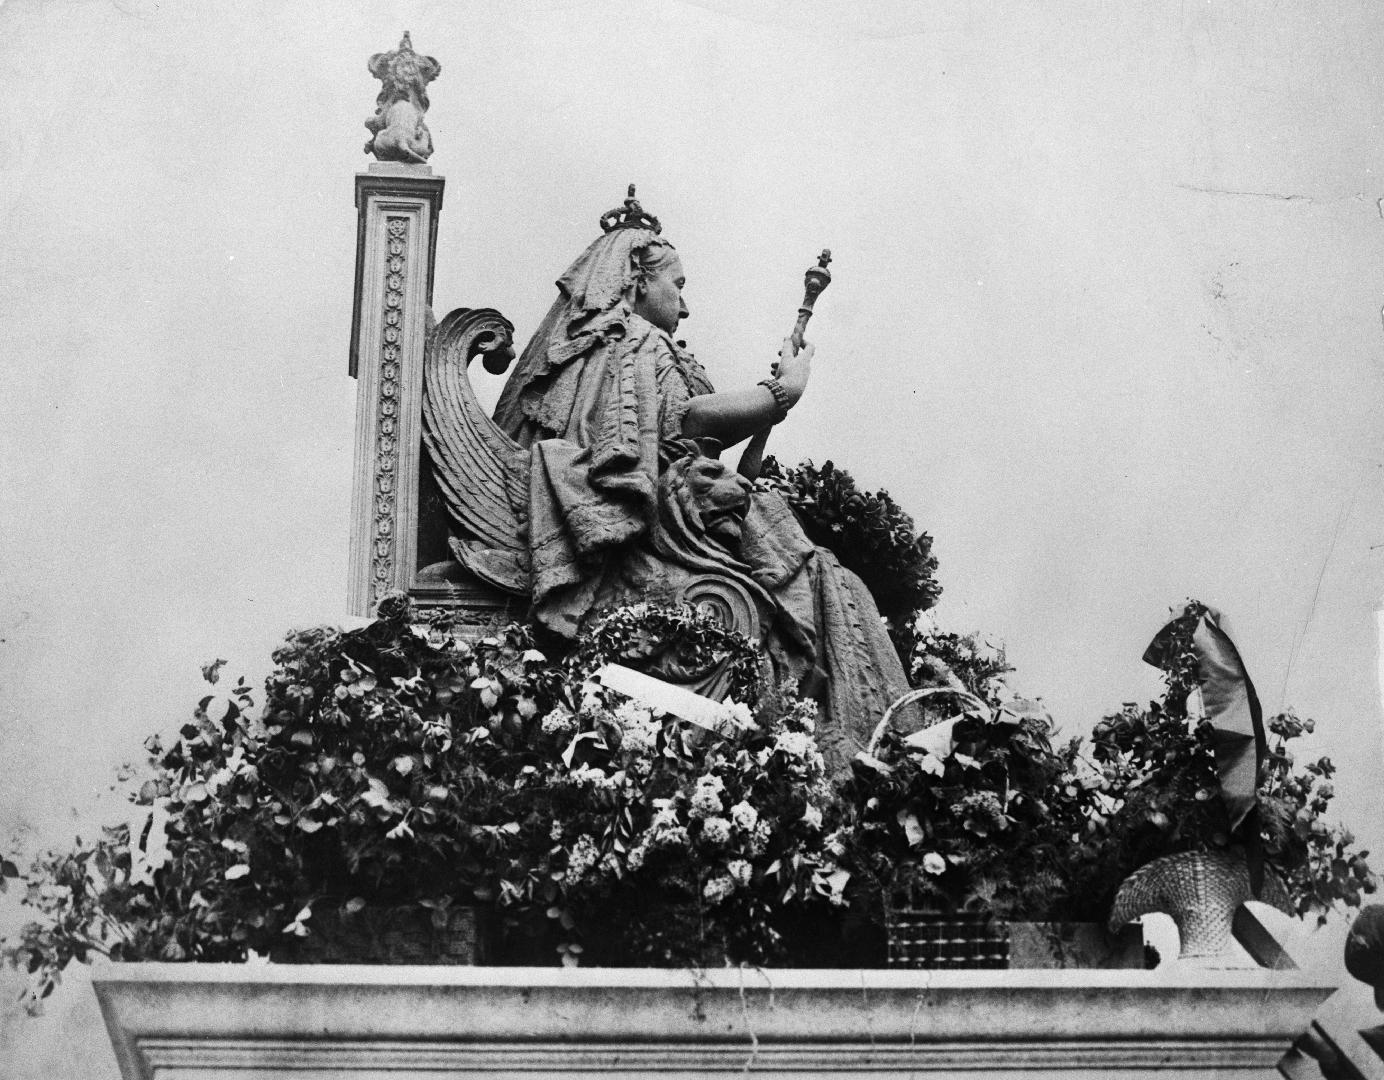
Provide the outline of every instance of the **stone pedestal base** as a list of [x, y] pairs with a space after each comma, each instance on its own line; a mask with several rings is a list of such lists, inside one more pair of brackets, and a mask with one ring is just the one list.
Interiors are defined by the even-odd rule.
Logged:
[[136, 964], [108, 967], [95, 978], [96, 991], [126, 1080], [268, 1079], [319, 1080], [336, 1077], [527, 1077], [638, 1075], [795, 1077], [965, 1075], [976, 1078], [1154, 1076], [1266, 1077], [1333, 988], [1289, 971], [1215, 972], [1194, 976], [1137, 971], [908, 972], [880, 970], [719, 970], [319, 967]]

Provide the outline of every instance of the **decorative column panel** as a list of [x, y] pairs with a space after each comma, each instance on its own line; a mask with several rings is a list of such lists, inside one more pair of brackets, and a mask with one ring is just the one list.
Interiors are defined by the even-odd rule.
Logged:
[[348, 601], [350, 613], [366, 617], [388, 591], [408, 588], [415, 573], [424, 353], [429, 323], [437, 221], [445, 182], [426, 165], [376, 164], [356, 176], [356, 202], [359, 218], [350, 373], [358, 382]]

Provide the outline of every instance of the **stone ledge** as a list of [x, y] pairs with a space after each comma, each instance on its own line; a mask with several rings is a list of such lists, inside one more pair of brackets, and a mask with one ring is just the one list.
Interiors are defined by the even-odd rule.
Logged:
[[747, 1070], [786, 1077], [849, 1073], [861, 1076], [964, 1071], [978, 1076], [1148, 1075], [1169, 1070], [1263, 1077], [1302, 1031], [1333, 987], [1292, 971], [903, 971], [571, 969], [119, 964], [95, 973], [93, 981], [126, 1080], [263, 1077], [289, 1072], [298, 1080], [369, 1075], [431, 1076], [641, 1073], [736, 1075]]

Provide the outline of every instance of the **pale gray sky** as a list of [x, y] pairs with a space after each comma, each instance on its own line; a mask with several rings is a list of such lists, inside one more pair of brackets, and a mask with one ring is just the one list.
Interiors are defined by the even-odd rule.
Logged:
[[1007, 641], [1021, 691], [1043, 696], [1070, 732], [1158, 685], [1138, 657], [1170, 605], [1193, 594], [1227, 611], [1268, 709], [1292, 703], [1321, 724], [1313, 748], [1339, 761], [1342, 815], [1380, 840], [1376, 608], [1384, 591], [1382, 154], [1384, 10], [1371, 3], [874, 3], [224, 3], [7, 0], [0, 8], [0, 366], [7, 390], [0, 397], [0, 823], [64, 832], [148, 731], [175, 728], [198, 696], [197, 664], [218, 655], [258, 680], [287, 628], [344, 616], [354, 388], [346, 373], [355, 233], [352, 185], [377, 87], [364, 65], [404, 30], [443, 66], [428, 119], [447, 186], [437, 258], [436, 307], [498, 306], [526, 337], [552, 299], [552, 284], [632, 181], [680, 251], [688, 276], [686, 337], [722, 388], [757, 381], [792, 323], [806, 265], [830, 245], [835, 278], [810, 329], [819, 349], [812, 387], [770, 448], [784, 458], [836, 459], [868, 487], [887, 487], [937, 541], [945, 625]]

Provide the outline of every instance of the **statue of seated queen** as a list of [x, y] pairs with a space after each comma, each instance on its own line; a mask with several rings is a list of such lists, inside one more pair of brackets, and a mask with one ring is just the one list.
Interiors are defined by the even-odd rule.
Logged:
[[[743, 389], [716, 392], [698, 361], [672, 336], [687, 313], [682, 262], [655, 218], [643, 211], [631, 190], [624, 206], [601, 217], [602, 233], [557, 281], [559, 295], [512, 371], [491, 420], [475, 401], [465, 364], [476, 348], [465, 310], [452, 313], [435, 329], [427, 354], [423, 433], [452, 523], [451, 549], [461, 566], [497, 589], [530, 599], [534, 620], [569, 640], [609, 606], [636, 602], [691, 603], [762, 645], [774, 683], [787, 679], [822, 703], [818, 740], [833, 772], [845, 770], [890, 703], [907, 689], [906, 677], [867, 588], [828, 551], [811, 544], [783, 497], [752, 485], [767, 430], [784, 419], [808, 388], [813, 346], [786, 341], [771, 378]], [[720, 449], [751, 440], [738, 473], [719, 461]]]

